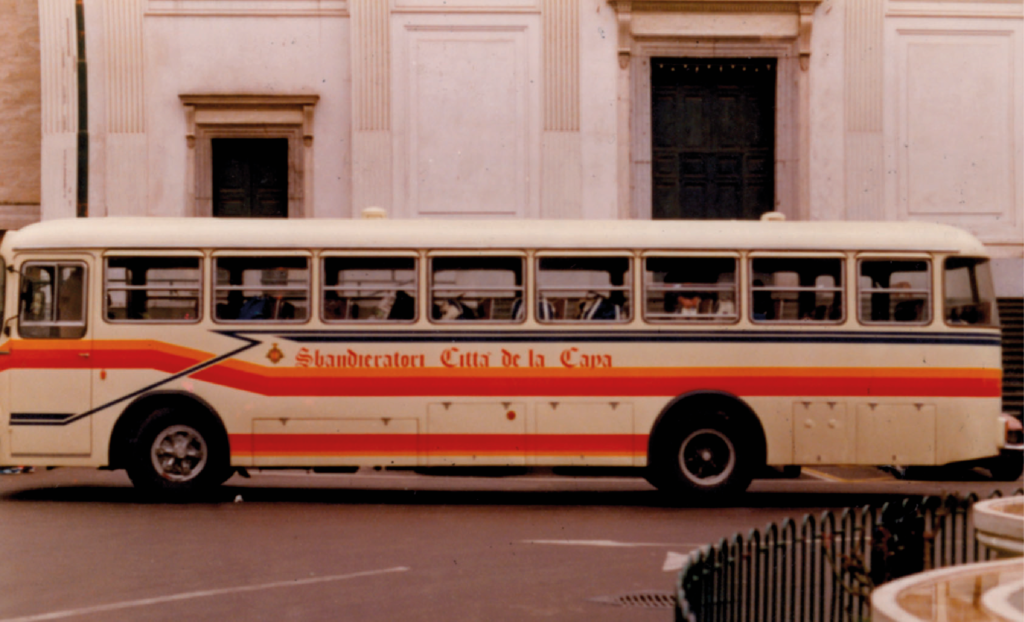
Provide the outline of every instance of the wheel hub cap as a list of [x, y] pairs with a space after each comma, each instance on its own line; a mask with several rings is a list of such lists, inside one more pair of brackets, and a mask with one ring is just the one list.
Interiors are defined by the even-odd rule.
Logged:
[[175, 425], [165, 429], [155, 438], [151, 450], [151, 461], [156, 473], [161, 477], [170, 481], [183, 482], [197, 477], [203, 470], [207, 462], [208, 454], [207, 446], [201, 434], [192, 427], [184, 425]]
[[735, 448], [731, 440], [724, 433], [712, 428], [693, 431], [681, 444], [678, 457], [680, 468], [685, 478], [700, 486], [714, 486], [727, 480], [733, 473], [736, 462]]

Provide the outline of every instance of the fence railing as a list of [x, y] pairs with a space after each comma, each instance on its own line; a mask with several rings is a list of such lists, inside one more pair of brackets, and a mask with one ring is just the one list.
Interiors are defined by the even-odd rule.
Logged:
[[[868, 506], [847, 509], [838, 514], [828, 510], [816, 518], [807, 514], [798, 523], [791, 519], [727, 539], [689, 554], [677, 581], [676, 622], [862, 622], [870, 619], [870, 594], [875, 585], [929, 569], [987, 560], [993, 555], [976, 541], [970, 507], [979, 499], [973, 494], [967, 497], [913, 497], [877, 508]], [[1003, 496], [997, 490], [991, 497]]]

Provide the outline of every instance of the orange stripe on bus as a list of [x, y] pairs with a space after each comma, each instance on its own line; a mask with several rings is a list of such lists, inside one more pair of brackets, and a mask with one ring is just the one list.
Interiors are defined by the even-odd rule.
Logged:
[[[709, 367], [649, 368], [465, 368], [371, 369], [272, 367], [238, 360], [226, 360], [191, 374], [194, 379], [266, 396], [334, 396], [338, 397], [413, 396], [464, 396], [468, 397], [523, 396], [549, 397], [556, 396], [674, 396], [697, 390], [716, 390], [744, 396], [953, 397], [994, 398], [1001, 396], [1001, 371], [997, 369], [957, 368]], [[18, 340], [10, 342], [11, 356], [0, 357], [0, 370], [16, 368], [88, 369], [149, 369], [175, 374], [213, 358], [214, 354], [153, 340], [96, 340], [91, 350], [79, 343], [59, 340]]]
[[292, 456], [339, 455], [360, 456], [383, 455], [417, 455], [417, 434], [367, 434], [363, 435], [351, 434], [259, 434], [249, 435], [235, 434], [230, 436], [232, 454], [275, 455]]

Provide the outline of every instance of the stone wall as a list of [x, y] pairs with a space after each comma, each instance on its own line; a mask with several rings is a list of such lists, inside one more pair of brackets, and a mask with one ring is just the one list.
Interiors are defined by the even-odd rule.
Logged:
[[41, 93], [38, 1], [34, 0], [0, 0], [0, 58], [4, 59], [0, 66], [0, 229], [14, 228], [38, 219], [40, 198], [41, 110]]

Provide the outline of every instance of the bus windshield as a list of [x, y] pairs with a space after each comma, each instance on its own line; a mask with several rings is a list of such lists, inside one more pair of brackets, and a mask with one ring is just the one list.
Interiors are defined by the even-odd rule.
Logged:
[[945, 266], [945, 296], [944, 311], [947, 324], [954, 326], [998, 326], [998, 313], [989, 260], [982, 258], [958, 257], [948, 257]]

